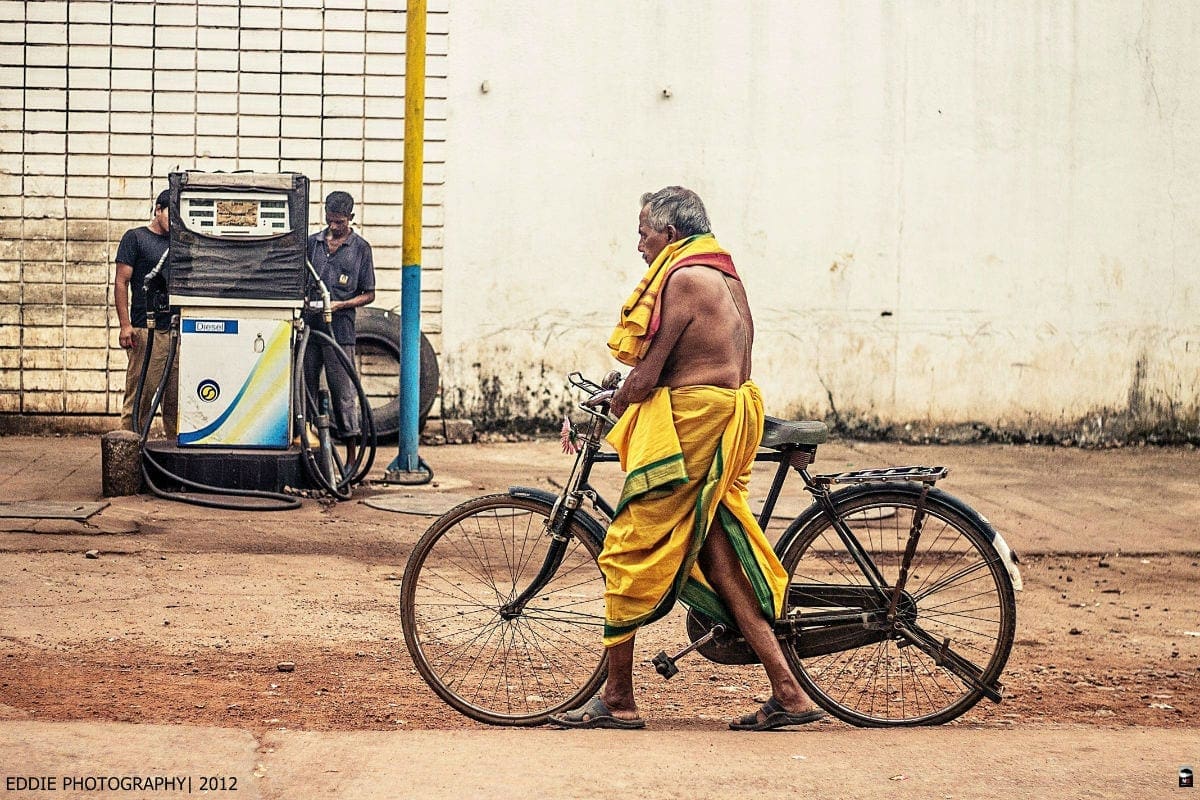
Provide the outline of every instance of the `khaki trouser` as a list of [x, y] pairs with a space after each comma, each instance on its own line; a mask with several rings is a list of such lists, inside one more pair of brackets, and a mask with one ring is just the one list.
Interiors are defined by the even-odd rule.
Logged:
[[[133, 413], [135, 396], [148, 341], [148, 330], [144, 328], [133, 328], [133, 347], [127, 351], [128, 361], [124, 400], [121, 418], [121, 427], [126, 430], [134, 430]], [[139, 421], [144, 427], [154, 394], [161, 380], [166, 364], [170, 338], [168, 333], [156, 331], [153, 351], [143, 390]], [[176, 356], [169, 380], [164, 390], [161, 408], [164, 432], [168, 439], [177, 436], [178, 408], [178, 352]]]

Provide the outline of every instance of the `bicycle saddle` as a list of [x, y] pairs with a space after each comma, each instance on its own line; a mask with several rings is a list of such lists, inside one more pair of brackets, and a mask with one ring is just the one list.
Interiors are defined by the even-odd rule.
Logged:
[[783, 449], [788, 446], [815, 446], [826, 442], [828, 435], [828, 429], [824, 422], [816, 421], [790, 421], [764, 416], [764, 428], [761, 446], [770, 449]]

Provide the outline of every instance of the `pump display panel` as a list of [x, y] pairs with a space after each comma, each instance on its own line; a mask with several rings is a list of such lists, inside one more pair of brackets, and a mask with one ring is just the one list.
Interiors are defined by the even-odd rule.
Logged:
[[185, 192], [180, 194], [180, 216], [185, 226], [194, 232], [220, 237], [271, 236], [291, 231], [288, 198], [286, 194], [265, 195], [261, 193], [235, 193]]

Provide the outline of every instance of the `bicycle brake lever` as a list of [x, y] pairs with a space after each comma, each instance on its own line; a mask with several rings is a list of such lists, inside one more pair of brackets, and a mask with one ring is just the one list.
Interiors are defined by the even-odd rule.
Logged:
[[602, 403], [606, 403], [610, 402], [612, 397], [615, 393], [616, 389], [607, 389], [597, 393], [591, 397], [583, 401], [583, 405], [590, 408], [594, 408]]

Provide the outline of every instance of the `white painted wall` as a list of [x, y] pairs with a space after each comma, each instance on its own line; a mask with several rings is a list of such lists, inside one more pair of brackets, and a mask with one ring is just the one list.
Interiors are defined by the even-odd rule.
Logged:
[[1188, 0], [1069, 4], [1048, 0], [1019, 3], [565, 2], [458, 1], [450, 18], [442, 369], [447, 407], [481, 415], [535, 413], [564, 396], [562, 375], [575, 368], [599, 375], [611, 365], [604, 344], [619, 305], [641, 274], [635, 228], [639, 193], [678, 182], [704, 196], [719, 240], [735, 255], [760, 327], [755, 374], [774, 415], [826, 414], [832, 402], [846, 420], [938, 425], [974, 421], [1031, 432], [1085, 424], [1103, 428], [1109, 415], [1195, 427], [1200, 380], [1200, 60], [1200, 8]]

